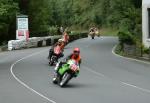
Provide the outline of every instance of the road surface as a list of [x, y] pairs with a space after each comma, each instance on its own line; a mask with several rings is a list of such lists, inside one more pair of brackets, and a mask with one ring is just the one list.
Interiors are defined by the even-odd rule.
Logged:
[[81, 39], [71, 43], [66, 47], [65, 51], [65, 55], [70, 53], [74, 47], [81, 47], [81, 52], [82, 58], [81, 71], [79, 77], [70, 81], [68, 85], [64, 88], [60, 88], [60, 87], [52, 83], [53, 67], [49, 67], [47, 58], [49, 47], [37, 48], [32, 49], [20, 50], [10, 52], [6, 52], [0, 53], [0, 103], [150, 103], [150, 65], [138, 62], [133, 60], [129, 60], [115, 56], [112, 52], [113, 47], [117, 44], [117, 38], [111, 37], [103, 37], [97, 38], [94, 41], [89, 38]]

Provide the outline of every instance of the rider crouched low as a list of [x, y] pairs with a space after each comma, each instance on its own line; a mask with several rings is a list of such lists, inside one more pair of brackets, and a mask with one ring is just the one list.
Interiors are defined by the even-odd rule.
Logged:
[[55, 72], [58, 73], [59, 69], [60, 68], [61, 68], [63, 64], [66, 64], [68, 60], [72, 59], [76, 61], [79, 65], [80, 67], [81, 62], [80, 49], [78, 48], [74, 48], [73, 53], [66, 57], [64, 61], [58, 62], [55, 68]]
[[58, 58], [60, 58], [64, 56], [63, 52], [64, 46], [64, 44], [63, 44], [61, 39], [59, 39], [58, 42], [53, 45], [49, 51], [49, 54], [48, 59], [51, 59], [52, 55], [56, 55], [54, 52], [55, 47], [59, 46], [62, 52], [58, 55], [57, 54]]

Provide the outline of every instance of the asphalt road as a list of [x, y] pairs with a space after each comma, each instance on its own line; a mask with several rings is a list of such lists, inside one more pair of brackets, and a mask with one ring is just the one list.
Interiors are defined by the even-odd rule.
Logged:
[[94, 40], [88, 39], [90, 38], [81, 39], [71, 43], [66, 47], [65, 51], [65, 55], [70, 53], [74, 47], [80, 47], [81, 51], [82, 61], [80, 74], [78, 78], [72, 79], [69, 83], [65, 88], [61, 88], [58, 86], [52, 83], [53, 67], [49, 67], [47, 57], [49, 48], [47, 47], [31, 49], [0, 53], [0, 103], [150, 103], [150, 65], [138, 62], [133, 60], [129, 60], [115, 56], [112, 52], [113, 47], [117, 44], [117, 38], [109, 37], [101, 37]]

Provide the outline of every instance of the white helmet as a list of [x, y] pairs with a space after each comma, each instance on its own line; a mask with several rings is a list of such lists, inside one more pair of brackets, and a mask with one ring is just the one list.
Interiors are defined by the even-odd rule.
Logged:
[[59, 39], [58, 42], [62, 42], [63, 40], [64, 39]]
[[57, 41], [59, 42], [64, 42], [64, 38], [63, 40], [62, 38]]

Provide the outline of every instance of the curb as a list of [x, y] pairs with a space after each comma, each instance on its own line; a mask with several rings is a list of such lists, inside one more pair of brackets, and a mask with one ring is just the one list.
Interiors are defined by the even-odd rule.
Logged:
[[141, 60], [128, 57], [122, 56], [118, 54], [115, 53], [115, 48], [116, 50], [117, 45], [115, 45], [112, 50], [112, 54], [113, 54], [118, 57], [121, 58], [129, 60], [137, 61], [138, 62], [150, 65], [150, 62], [145, 61]]

